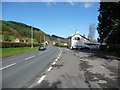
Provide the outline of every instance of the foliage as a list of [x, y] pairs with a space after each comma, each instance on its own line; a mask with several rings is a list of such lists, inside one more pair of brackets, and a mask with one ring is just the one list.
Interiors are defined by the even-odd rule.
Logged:
[[59, 43], [55, 43], [55, 46], [59, 47], [68, 48], [68, 46], [66, 45], [62, 45]]
[[[7, 48], [20, 47], [31, 47], [31, 44], [29, 43], [24, 43], [12, 42], [7, 42], [5, 41], [0, 44], [1, 45], [0, 48]], [[34, 48], [35, 46], [39, 46], [43, 44], [33, 44]]]
[[57, 47], [61, 45], [59, 43], [55, 43], [55, 47], [56, 45]]
[[9, 32], [4, 32], [4, 40], [6, 41], [10, 41], [10, 39]]
[[39, 31], [36, 33], [36, 37], [35, 37], [38, 43], [43, 43], [44, 41], [44, 33]]
[[15, 36], [15, 38], [21, 38], [21, 35], [15, 30], [13, 30], [13, 36]]
[[[19, 38], [19, 36], [26, 37], [30, 38], [31, 36], [31, 26], [21, 23], [17, 22], [9, 21], [3, 21], [4, 20], [0, 21], [1, 22], [2, 22], [2, 31], [4, 32], [8, 31], [6, 32], [9, 32], [10, 35], [14, 35], [16, 38], [17, 34]], [[40, 30], [40, 29], [33, 27], [33, 31], [35, 31], [44, 32]], [[36, 33], [34, 33], [34, 38], [36, 35]]]
[[97, 28], [99, 35], [98, 41], [102, 43], [105, 42], [110, 45], [113, 44], [113, 45], [118, 44], [120, 44], [120, 37], [119, 39], [120, 31], [120, 14], [119, 16], [120, 12], [120, 2], [100, 2], [100, 6], [99, 11], [100, 15], [98, 17], [99, 23]]
[[[27, 25], [23, 23], [11, 21], [6, 21], [0, 20], [0, 24], [2, 21], [2, 34], [4, 37], [4, 32], [9, 32], [9, 35], [14, 37], [17, 38], [23, 38], [28, 40], [29, 43], [31, 41], [30, 37], [31, 39], [31, 28], [32, 30], [31, 26]], [[46, 40], [51, 43], [54, 41], [52, 40], [57, 41], [58, 41], [58, 37], [60, 39], [59, 42], [62, 41], [62, 42], [67, 41], [63, 38], [55, 35], [51, 36], [47, 34], [46, 34], [42, 31], [40, 31], [42, 30], [34, 27], [33, 28], [33, 36], [34, 42], [41, 43], [45, 42], [44, 41], [44, 34], [45, 36], [45, 40]], [[28, 39], [29, 37], [29, 41]]]

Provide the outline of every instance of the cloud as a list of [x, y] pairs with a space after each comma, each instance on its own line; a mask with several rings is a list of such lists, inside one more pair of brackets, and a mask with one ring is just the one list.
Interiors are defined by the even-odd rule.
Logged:
[[56, 4], [55, 2], [45, 2], [47, 6], [57, 5]]
[[[57, 5], [55, 4], [57, 3], [53, 0], [46, 0], [46, 2], [45, 2], [47, 6]], [[44, 1], [43, 0], [43, 2], [44, 2]]]
[[84, 3], [84, 5], [82, 5], [86, 8], [88, 8], [92, 7], [92, 4], [88, 3]]
[[71, 5], [74, 6], [75, 5], [74, 2], [67, 2]]

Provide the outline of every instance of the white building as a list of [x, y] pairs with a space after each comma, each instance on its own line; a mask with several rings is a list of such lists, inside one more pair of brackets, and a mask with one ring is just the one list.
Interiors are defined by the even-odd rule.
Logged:
[[85, 46], [87, 44], [85, 43], [90, 43], [90, 40], [84, 36], [80, 35], [79, 31], [76, 32], [76, 33], [69, 37], [68, 38], [69, 42], [68, 40], [69, 44], [69, 48], [72, 49], [76, 49], [82, 46]]

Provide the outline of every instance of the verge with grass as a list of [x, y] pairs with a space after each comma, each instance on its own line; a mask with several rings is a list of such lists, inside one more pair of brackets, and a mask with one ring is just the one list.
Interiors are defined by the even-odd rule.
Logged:
[[23, 53], [33, 51], [38, 49], [38, 47], [30, 48], [32, 47], [20, 47], [18, 48], [0, 48], [0, 51], [2, 51], [2, 53], [0, 53], [0, 58], [3, 57], [1, 58], [11, 56]]

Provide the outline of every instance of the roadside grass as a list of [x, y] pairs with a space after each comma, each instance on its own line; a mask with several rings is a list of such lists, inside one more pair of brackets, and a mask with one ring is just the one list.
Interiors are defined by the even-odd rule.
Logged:
[[0, 48], [1, 53], [0, 54], [0, 58], [11, 56], [23, 53], [33, 51], [38, 49], [38, 47], [30, 48], [32, 47], [21, 47], [17, 48]]

